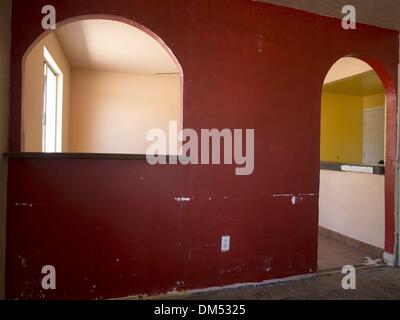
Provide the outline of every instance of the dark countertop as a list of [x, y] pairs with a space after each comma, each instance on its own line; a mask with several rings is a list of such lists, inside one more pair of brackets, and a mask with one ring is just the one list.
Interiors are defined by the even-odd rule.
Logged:
[[383, 175], [385, 174], [385, 166], [383, 165], [378, 165], [370, 164], [372, 165], [365, 164], [349, 163], [331, 162], [327, 162], [321, 161], [320, 164], [320, 169], [325, 170], [339, 171], [352, 172], [360, 172], [356, 170], [343, 170], [343, 166], [347, 167], [366, 168], [366, 169], [371, 168], [372, 172], [366, 174], [370, 174]]
[[[83, 153], [51, 153], [29, 152], [12, 152], [3, 154], [5, 157], [13, 159], [88, 159], [111, 160], [146, 160], [146, 155], [128, 154], [105, 154]], [[385, 169], [384, 165], [378, 165], [356, 164], [352, 163], [330, 162], [320, 161], [320, 169], [324, 170], [352, 172], [360, 172], [356, 170], [343, 170], [343, 166], [346, 166], [362, 168], [371, 168], [371, 172], [366, 174], [385, 175]]]

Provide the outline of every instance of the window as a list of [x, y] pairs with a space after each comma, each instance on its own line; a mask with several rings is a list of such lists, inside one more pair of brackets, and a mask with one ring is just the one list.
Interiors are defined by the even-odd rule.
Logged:
[[42, 127], [42, 151], [50, 153], [55, 152], [61, 152], [62, 146], [62, 81], [63, 83], [62, 72], [46, 48], [44, 48], [44, 91], [43, 104]]

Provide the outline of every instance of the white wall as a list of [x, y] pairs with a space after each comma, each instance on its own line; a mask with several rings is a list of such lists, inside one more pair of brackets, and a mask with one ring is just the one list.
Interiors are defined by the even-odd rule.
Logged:
[[180, 77], [152, 76], [73, 69], [71, 80], [70, 131], [70, 152], [85, 153], [121, 153], [144, 154], [151, 143], [146, 142], [146, 134], [150, 129], [159, 128], [168, 133], [169, 120], [181, 122], [181, 100]]
[[384, 175], [378, 175], [337, 171], [321, 170], [320, 175], [320, 200], [319, 225], [326, 228], [346, 236], [380, 248], [384, 248], [385, 215], [384, 194]]
[[5, 276], [4, 272], [5, 262], [5, 234], [6, 206], [6, 162], [1, 154], [7, 151], [8, 109], [9, 111], [9, 70], [10, 38], [10, 16], [11, 0], [2, 0], [0, 3], [0, 299], [4, 299], [4, 284]]

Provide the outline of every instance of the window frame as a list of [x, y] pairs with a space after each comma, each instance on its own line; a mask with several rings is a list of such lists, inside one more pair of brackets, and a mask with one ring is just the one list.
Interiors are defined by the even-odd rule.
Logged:
[[[62, 130], [63, 98], [63, 74], [61, 70], [49, 51], [45, 46], [43, 49], [44, 64], [43, 65], [44, 69], [43, 76], [44, 74], [43, 85], [43, 98], [42, 121], [42, 152], [47, 153], [58, 153], [62, 152]], [[55, 91], [56, 103], [54, 112], [55, 114], [55, 143], [54, 148], [50, 151], [46, 151], [46, 119], [47, 103], [46, 99], [47, 93], [47, 83], [46, 68], [54, 74], [56, 78], [56, 86]]]

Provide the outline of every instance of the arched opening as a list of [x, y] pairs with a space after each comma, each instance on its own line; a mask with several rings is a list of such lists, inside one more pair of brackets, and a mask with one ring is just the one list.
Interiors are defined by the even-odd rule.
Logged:
[[101, 16], [86, 16], [72, 19], [58, 24], [56, 29], [45, 33], [28, 49], [23, 60], [22, 119], [21, 152], [70, 153], [145, 154], [152, 141], [146, 141], [146, 134], [152, 129], [160, 129], [167, 133], [171, 124], [175, 124], [178, 131], [182, 126], [182, 101], [183, 73], [177, 60], [165, 44], [153, 33], [141, 26], [117, 17]]
[[318, 266], [320, 270], [337, 269], [349, 264], [355, 266], [382, 262], [385, 245], [386, 200], [385, 193], [385, 169], [388, 157], [387, 142], [387, 103], [385, 88], [380, 78], [371, 65], [357, 58], [345, 57], [337, 61], [329, 71], [325, 79], [321, 99], [321, 134], [320, 157], [321, 163], [320, 178]]

